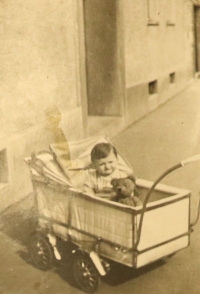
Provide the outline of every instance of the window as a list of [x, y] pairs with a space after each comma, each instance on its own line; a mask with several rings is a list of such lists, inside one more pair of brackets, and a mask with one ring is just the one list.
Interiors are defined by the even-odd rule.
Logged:
[[148, 17], [148, 25], [159, 25], [160, 8], [160, 0], [147, 0]]
[[175, 82], [175, 72], [169, 74], [169, 78], [170, 84], [174, 84]]
[[3, 184], [7, 183], [8, 181], [8, 170], [7, 155], [7, 151], [8, 150], [4, 149], [0, 151], [0, 185]]
[[149, 94], [152, 95], [157, 93], [157, 80], [153, 81], [148, 84], [149, 90]]

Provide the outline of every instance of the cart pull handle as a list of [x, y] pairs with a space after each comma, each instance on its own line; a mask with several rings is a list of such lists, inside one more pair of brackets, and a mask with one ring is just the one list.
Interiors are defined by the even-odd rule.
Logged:
[[200, 160], [200, 154], [197, 154], [197, 155], [190, 157], [173, 166], [167, 170], [156, 179], [158, 180], [156, 180], [148, 191], [144, 201], [142, 210], [141, 211], [140, 221], [139, 222], [137, 234], [137, 238], [136, 242], [134, 246], [134, 250], [137, 250], [138, 245], [140, 241], [141, 235], [142, 226], [145, 212], [146, 212], [146, 207], [149, 199], [154, 189], [161, 180], [170, 173], [175, 170], [186, 165], [187, 164]]

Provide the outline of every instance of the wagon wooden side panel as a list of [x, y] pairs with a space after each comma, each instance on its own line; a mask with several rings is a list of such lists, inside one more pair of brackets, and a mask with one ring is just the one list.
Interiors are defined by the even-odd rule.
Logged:
[[[137, 248], [139, 252], [137, 259], [136, 267], [140, 267], [175, 252], [188, 246], [190, 239], [190, 234], [189, 230], [190, 222], [190, 192], [187, 190], [179, 189], [160, 184], [157, 187], [153, 196], [161, 200], [150, 202], [147, 206], [147, 210], [144, 217], [140, 242]], [[141, 181], [142, 185], [142, 189], [151, 187], [151, 182], [147, 181]], [[137, 227], [140, 219], [140, 213], [137, 217]], [[162, 194], [162, 198], [158, 196], [160, 192]], [[165, 193], [165, 198], [163, 198], [163, 193]]]

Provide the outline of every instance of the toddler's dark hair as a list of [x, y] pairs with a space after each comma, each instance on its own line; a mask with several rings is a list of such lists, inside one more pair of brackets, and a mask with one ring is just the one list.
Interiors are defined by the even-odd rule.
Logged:
[[93, 148], [91, 152], [91, 160], [92, 162], [96, 160], [101, 160], [99, 159], [105, 158], [110, 155], [111, 152], [113, 152], [117, 158], [117, 152], [115, 147], [109, 143], [99, 143], [97, 144], [93, 147]]

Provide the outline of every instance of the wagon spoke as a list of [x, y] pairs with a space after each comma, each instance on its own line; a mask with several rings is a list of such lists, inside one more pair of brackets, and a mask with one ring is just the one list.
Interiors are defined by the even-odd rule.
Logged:
[[31, 257], [35, 266], [43, 270], [46, 270], [50, 268], [53, 261], [53, 250], [51, 245], [48, 240], [48, 239], [44, 234], [44, 238], [43, 236], [35, 236], [32, 241], [30, 251]]
[[99, 284], [99, 275], [93, 263], [89, 258], [85, 257], [80, 257], [79, 259], [78, 257], [74, 264], [74, 276], [76, 281], [78, 285], [82, 290], [87, 292], [89, 293], [93, 293], [97, 288]]

